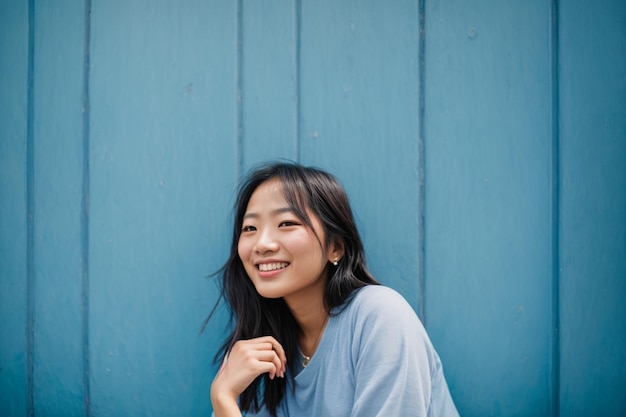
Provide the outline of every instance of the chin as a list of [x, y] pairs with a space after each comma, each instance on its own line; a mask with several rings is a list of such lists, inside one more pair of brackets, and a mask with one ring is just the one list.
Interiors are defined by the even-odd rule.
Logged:
[[265, 285], [255, 285], [256, 290], [259, 295], [265, 298], [270, 299], [276, 299], [281, 298], [284, 296], [284, 292], [282, 289], [274, 288], [269, 288]]

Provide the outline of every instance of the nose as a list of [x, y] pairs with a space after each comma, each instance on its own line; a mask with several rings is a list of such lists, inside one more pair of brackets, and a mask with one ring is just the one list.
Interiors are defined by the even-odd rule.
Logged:
[[258, 238], [255, 243], [253, 249], [255, 253], [260, 254], [272, 253], [277, 251], [279, 246], [273, 234], [268, 229], [262, 229], [258, 235]]

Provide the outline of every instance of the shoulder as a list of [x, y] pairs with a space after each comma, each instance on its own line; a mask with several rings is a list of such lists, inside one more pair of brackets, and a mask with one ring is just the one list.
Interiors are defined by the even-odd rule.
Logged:
[[354, 296], [355, 300], [359, 299], [363, 299], [372, 301], [380, 298], [387, 299], [389, 298], [394, 299], [403, 299], [403, 297], [395, 290], [389, 287], [382, 285], [368, 285], [358, 290]]
[[370, 310], [378, 312], [388, 311], [391, 312], [406, 312], [407, 310], [413, 311], [409, 304], [402, 295], [392, 288], [381, 285], [369, 285], [362, 288], [354, 294], [352, 302], [355, 308], [362, 310]]
[[415, 312], [406, 299], [394, 289], [378, 285], [372, 285], [363, 288], [353, 295], [351, 302], [341, 314], [346, 316], [341, 321], [341, 328], [350, 328], [351, 332], [344, 332], [351, 336], [351, 351], [355, 366], [364, 358], [379, 358], [394, 357], [395, 361], [391, 368], [395, 369], [399, 366], [408, 366], [409, 361], [412, 364], [421, 363], [424, 370], [429, 370], [432, 357], [432, 347], [425, 329]]
[[356, 326], [368, 323], [392, 324], [393, 322], [394, 327], [408, 325], [412, 326], [421, 324], [414, 310], [402, 295], [392, 288], [381, 285], [368, 285], [356, 291], [344, 307], [339, 313], [339, 315], [344, 315], [347, 320], [349, 317]]

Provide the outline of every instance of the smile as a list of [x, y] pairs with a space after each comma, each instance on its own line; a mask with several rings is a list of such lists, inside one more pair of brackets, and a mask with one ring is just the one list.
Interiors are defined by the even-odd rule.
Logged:
[[258, 267], [259, 270], [264, 272], [277, 270], [282, 269], [288, 266], [290, 264], [286, 262], [275, 262], [277, 263], [273, 263], [259, 264]]

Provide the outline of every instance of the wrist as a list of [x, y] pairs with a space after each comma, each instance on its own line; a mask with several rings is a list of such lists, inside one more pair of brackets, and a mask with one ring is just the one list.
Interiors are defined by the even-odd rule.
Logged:
[[230, 392], [224, 390], [220, 390], [215, 384], [211, 388], [211, 393], [210, 397], [215, 417], [239, 417], [241, 414], [237, 400], [238, 396]]

